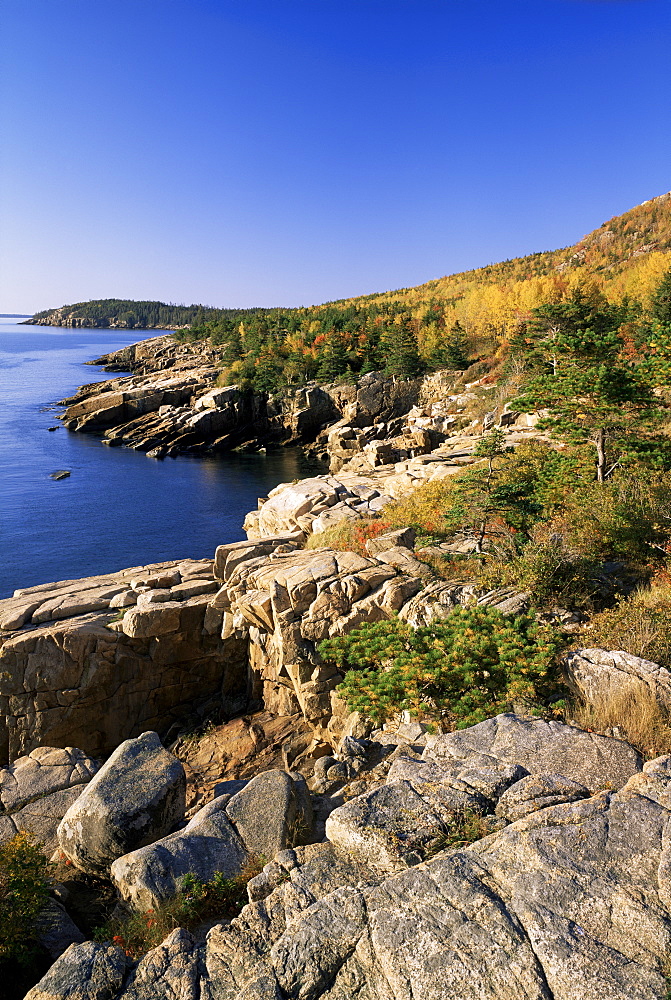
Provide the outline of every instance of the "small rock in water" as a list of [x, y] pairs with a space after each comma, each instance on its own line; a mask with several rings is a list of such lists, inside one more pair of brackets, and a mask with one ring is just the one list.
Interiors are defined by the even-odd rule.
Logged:
[[60, 480], [69, 477], [72, 473], [68, 470], [58, 470], [50, 474], [50, 478], [54, 480]]
[[59, 428], [60, 430], [61, 425], [56, 425], [48, 428], [46, 429], [50, 432], [57, 431]]

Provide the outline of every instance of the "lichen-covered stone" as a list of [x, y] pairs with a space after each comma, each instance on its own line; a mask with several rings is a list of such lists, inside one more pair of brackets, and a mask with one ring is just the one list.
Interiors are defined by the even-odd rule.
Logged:
[[97, 944], [91, 941], [80, 944], [72, 944], [54, 964], [36, 986], [32, 988], [26, 996], [25, 1000], [115, 1000], [122, 988], [126, 970], [126, 958], [124, 952], [118, 947]]
[[429, 738], [423, 756], [427, 760], [443, 761], [458, 760], [478, 766], [494, 763], [518, 764], [535, 774], [558, 774], [584, 785], [592, 792], [605, 788], [618, 788], [642, 768], [642, 758], [635, 749], [623, 741], [601, 736], [557, 722], [505, 713], [466, 729]]
[[500, 798], [495, 809], [496, 815], [512, 822], [522, 818], [532, 812], [564, 802], [570, 802], [589, 797], [589, 790], [583, 785], [559, 775], [528, 775], [507, 789]]
[[81, 870], [94, 874], [106, 873], [114, 859], [168, 834], [184, 816], [186, 780], [183, 765], [163, 748], [156, 733], [148, 732], [119, 746], [64, 816], [58, 828], [59, 849]]

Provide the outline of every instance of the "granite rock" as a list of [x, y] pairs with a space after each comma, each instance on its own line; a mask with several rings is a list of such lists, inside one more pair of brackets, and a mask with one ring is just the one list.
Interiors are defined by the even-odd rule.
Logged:
[[121, 744], [107, 761], [64, 816], [58, 828], [58, 840], [61, 851], [81, 870], [94, 874], [106, 873], [113, 860], [167, 834], [184, 817], [186, 780], [183, 765], [163, 748], [156, 733], [149, 732]]

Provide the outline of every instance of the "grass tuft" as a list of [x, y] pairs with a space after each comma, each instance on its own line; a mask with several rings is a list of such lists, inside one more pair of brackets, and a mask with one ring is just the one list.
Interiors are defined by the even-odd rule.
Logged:
[[578, 702], [571, 707], [567, 714], [570, 720], [581, 728], [598, 732], [612, 730], [637, 749], [648, 760], [671, 752], [671, 720], [668, 713], [658, 702], [651, 691], [643, 683], [632, 683], [590, 703]]

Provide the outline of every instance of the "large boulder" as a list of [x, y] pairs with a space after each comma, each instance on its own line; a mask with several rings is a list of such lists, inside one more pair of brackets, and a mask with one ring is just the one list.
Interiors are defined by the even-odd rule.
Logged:
[[609, 651], [597, 648], [590, 648], [568, 653], [565, 669], [566, 680], [576, 693], [588, 703], [594, 703], [608, 699], [633, 687], [646, 689], [667, 711], [671, 711], [671, 673], [657, 663], [620, 651]]
[[160, 945], [143, 958], [129, 976], [124, 993], [127, 1000], [158, 1000], [158, 998], [174, 998], [174, 1000], [196, 1000], [201, 997], [205, 1000], [206, 992], [200, 990], [200, 956], [192, 935], [182, 928], [175, 928]]
[[205, 882], [210, 881], [218, 871], [229, 877], [239, 874], [248, 853], [226, 813], [226, 805], [230, 799], [230, 795], [222, 795], [199, 810], [184, 829], [117, 859], [111, 866], [111, 875], [123, 899], [137, 910], [147, 910], [176, 895], [185, 875], [193, 875]]
[[233, 795], [223, 794], [199, 810], [184, 829], [117, 859], [112, 865], [111, 874], [123, 899], [137, 910], [145, 910], [175, 896], [185, 875], [191, 874], [206, 882], [219, 872], [228, 877], [238, 875], [249, 857], [270, 861], [276, 854], [308, 837], [312, 831], [312, 810], [309, 792], [301, 775], [289, 775], [279, 770], [271, 770], [255, 777]]
[[234, 997], [232, 970], [238, 992], [262, 974], [279, 985], [283, 995], [329, 1000], [357, 995], [412, 1000], [625, 1000], [663, 1000], [667, 986], [660, 968], [669, 948], [669, 902], [664, 863], [671, 802], [671, 772], [662, 760], [634, 775], [620, 793], [603, 792], [588, 799], [543, 809], [466, 849], [449, 852], [371, 885], [341, 878], [340, 888], [322, 895], [313, 882], [303, 891], [300, 868], [290, 871], [291, 882], [278, 886], [268, 898], [247, 908], [240, 920], [210, 932], [205, 955], [208, 985], [215, 996]]
[[589, 797], [589, 790], [579, 783], [566, 778], [561, 775], [528, 775], [507, 789], [500, 798], [495, 809], [496, 815], [513, 822], [533, 812], [565, 802], [570, 802]]
[[630, 745], [619, 740], [601, 736], [557, 722], [505, 713], [466, 729], [429, 738], [423, 756], [427, 760], [442, 762], [454, 759], [478, 766], [494, 763], [519, 764], [532, 774], [560, 774], [587, 787], [592, 792], [607, 788], [620, 788], [642, 768], [642, 757]]
[[[333, 811], [326, 820], [326, 835], [338, 850], [384, 870], [391, 870], [416, 864], [421, 861], [428, 850], [437, 842], [457, 804], [442, 804], [438, 799], [431, 801], [418, 793], [408, 781], [396, 781], [390, 785], [386, 785], [352, 799]], [[464, 797], [461, 804], [467, 801]]]
[[36, 937], [40, 945], [54, 960], [60, 957], [71, 944], [81, 944], [86, 940], [85, 936], [76, 925], [63, 906], [56, 900], [50, 897], [46, 901], [36, 921], [35, 930]]
[[518, 765], [468, 766], [456, 761], [434, 762], [420, 760], [407, 754], [400, 754], [393, 762], [387, 777], [387, 784], [353, 798], [331, 812], [326, 821], [326, 835], [340, 853], [346, 853], [377, 868], [391, 871], [416, 864], [436, 851], [445, 838], [445, 831], [468, 815], [483, 815], [493, 811], [498, 800], [510, 786], [515, 787], [528, 772]]
[[[214, 926], [202, 947], [177, 932], [146, 956], [113, 996], [117, 1000], [151, 1000], [159, 996], [229, 1000], [276, 1000], [289, 996], [305, 1000], [348, 1000], [351, 996], [379, 1000], [547, 1000], [665, 1000], [669, 987], [664, 971], [671, 942], [670, 848], [667, 835], [671, 818], [671, 756], [648, 763], [617, 792], [604, 791], [585, 799], [540, 809], [465, 849], [441, 852], [428, 861], [387, 877], [335, 851], [328, 843], [282, 852], [253, 887], [251, 902], [236, 920]], [[81, 992], [53, 989], [65, 981], [64, 966], [78, 955], [105, 955], [103, 946], [83, 945], [66, 953], [30, 995], [30, 1000], [111, 1000], [110, 992], [88, 990], [89, 969], [82, 961]]]
[[313, 821], [311, 799], [304, 780], [300, 774], [291, 775], [276, 769], [256, 776], [227, 803], [226, 811], [249, 853], [271, 860], [280, 851], [308, 839], [312, 831]]
[[99, 769], [99, 763], [76, 748], [38, 747], [29, 754], [16, 760], [10, 767], [0, 769], [0, 843], [10, 839], [22, 829], [32, 833], [43, 846], [46, 853], [51, 855], [57, 844], [56, 830], [61, 819], [78, 798], [87, 784]]
[[106, 873], [113, 860], [169, 833], [184, 817], [186, 782], [184, 768], [176, 758], [163, 748], [156, 732], [147, 732], [120, 745], [62, 819], [57, 832], [60, 849], [81, 870], [94, 874]]
[[71, 945], [49, 970], [36, 986], [32, 988], [26, 996], [25, 1000], [114, 1000], [123, 986], [126, 970], [126, 957], [121, 948], [88, 942]]

